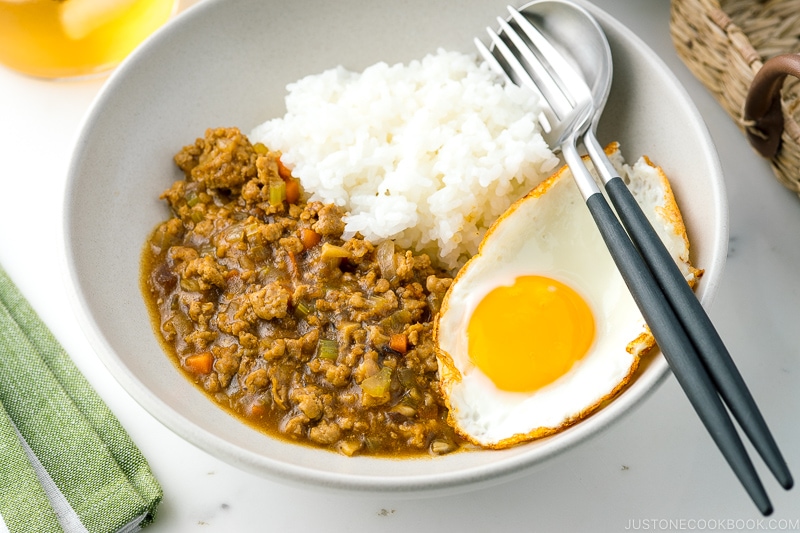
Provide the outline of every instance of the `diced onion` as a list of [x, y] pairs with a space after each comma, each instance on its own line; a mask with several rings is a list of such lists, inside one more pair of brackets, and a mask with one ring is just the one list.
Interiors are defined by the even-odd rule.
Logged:
[[230, 243], [233, 243], [242, 241], [244, 235], [242, 226], [239, 223], [230, 227], [226, 232], [224, 236], [225, 240]]
[[244, 230], [246, 235], [249, 240], [259, 235], [261, 226], [257, 221], [245, 225]]
[[383, 278], [391, 281], [396, 275], [396, 270], [394, 258], [394, 253], [395, 249], [394, 242], [390, 240], [386, 240], [379, 244], [376, 250], [376, 258]]
[[417, 409], [412, 406], [405, 403], [399, 403], [391, 409], [391, 411], [402, 415], [410, 418], [414, 417], [417, 413]]
[[333, 245], [327, 242], [323, 244], [321, 250], [321, 256], [323, 259], [342, 258], [347, 258], [351, 257], [350, 252], [344, 248], [340, 246]]

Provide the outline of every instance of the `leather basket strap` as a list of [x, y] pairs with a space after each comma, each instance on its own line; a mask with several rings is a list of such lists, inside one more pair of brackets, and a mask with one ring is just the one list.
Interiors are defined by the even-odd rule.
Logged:
[[781, 88], [787, 75], [791, 75], [800, 78], [800, 54], [784, 54], [768, 59], [756, 74], [750, 86], [745, 102], [743, 117], [747, 136], [750, 143], [761, 155], [767, 158], [773, 158], [779, 150], [784, 125], [784, 118], [781, 102]]

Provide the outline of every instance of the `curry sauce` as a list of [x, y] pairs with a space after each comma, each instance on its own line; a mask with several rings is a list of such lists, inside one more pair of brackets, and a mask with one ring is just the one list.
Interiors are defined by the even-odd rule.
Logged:
[[447, 272], [434, 268], [428, 255], [402, 250], [389, 241], [376, 245], [358, 236], [342, 239], [344, 213], [337, 206], [305, 201], [299, 183], [281, 163], [279, 155], [260, 144], [253, 145], [235, 128], [212, 129], [175, 155], [175, 162], [185, 175], [161, 195], [171, 209], [172, 217], [157, 226], [144, 247], [142, 262], [142, 289], [160, 340], [181, 371], [211, 398], [249, 424], [273, 436], [334, 450], [347, 455], [361, 454], [399, 456], [450, 453], [463, 445], [446, 422], [447, 412], [440, 394], [431, 322], [451, 281]]

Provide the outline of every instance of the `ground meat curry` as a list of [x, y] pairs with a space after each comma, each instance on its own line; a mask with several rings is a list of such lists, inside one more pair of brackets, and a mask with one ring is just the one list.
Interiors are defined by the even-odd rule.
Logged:
[[431, 321], [452, 278], [433, 267], [429, 257], [398, 249], [390, 240], [376, 246], [358, 236], [343, 241], [342, 211], [337, 206], [305, 201], [298, 182], [281, 163], [278, 155], [260, 144], [253, 145], [236, 129], [213, 129], [174, 156], [185, 176], [162, 194], [174, 214], [154, 230], [143, 253], [142, 284], [157, 329], [178, 366], [211, 397], [249, 423], [269, 433], [303, 443], [329, 448], [344, 454], [402, 455], [452, 452], [462, 444], [445, 421], [447, 413], [440, 396]]

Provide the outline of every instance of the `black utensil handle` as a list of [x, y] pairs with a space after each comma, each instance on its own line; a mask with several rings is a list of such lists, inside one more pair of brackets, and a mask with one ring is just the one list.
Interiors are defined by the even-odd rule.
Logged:
[[615, 176], [604, 185], [622, 223], [650, 269], [689, 336], [723, 399], [758, 452], [783, 487], [789, 489], [793, 484], [791, 473], [751, 394], [716, 329], [675, 262], [623, 180]]
[[719, 449], [760, 511], [765, 515], [772, 513], [771, 504], [742, 443], [705, 367], [698, 357], [692, 344], [648, 267], [624, 230], [602, 194], [596, 192], [586, 199], [587, 206], [622, 276], [677, 380]]

